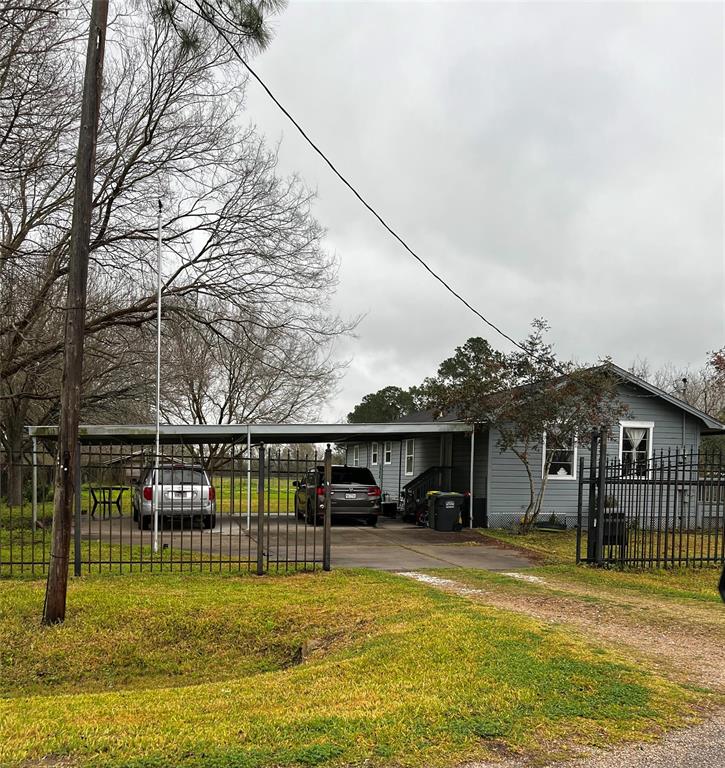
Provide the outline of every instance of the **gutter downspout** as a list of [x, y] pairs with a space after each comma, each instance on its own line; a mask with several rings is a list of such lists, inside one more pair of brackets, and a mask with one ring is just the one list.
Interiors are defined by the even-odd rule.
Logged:
[[469, 513], [469, 528], [473, 529], [474, 505], [474, 467], [475, 445], [475, 422], [471, 429], [470, 467]]

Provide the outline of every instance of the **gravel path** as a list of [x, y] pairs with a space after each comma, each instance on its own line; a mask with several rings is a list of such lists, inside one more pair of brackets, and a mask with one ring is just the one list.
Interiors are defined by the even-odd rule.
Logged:
[[[550, 764], [562, 768], [721, 768], [725, 763], [725, 712], [721, 712], [713, 718], [699, 725], [670, 732], [657, 742], [627, 744], [608, 751], [597, 752], [582, 758]], [[507, 759], [499, 762], [475, 763], [468, 764], [463, 768], [526, 768], [530, 763], [517, 759]]]

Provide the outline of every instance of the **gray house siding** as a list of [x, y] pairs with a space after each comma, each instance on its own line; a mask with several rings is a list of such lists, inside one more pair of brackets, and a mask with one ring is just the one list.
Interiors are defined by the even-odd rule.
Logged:
[[[470, 489], [470, 435], [465, 433], [452, 433], [444, 435], [434, 435], [414, 438], [414, 465], [412, 474], [406, 475], [406, 441], [393, 441], [391, 463], [384, 464], [384, 441], [378, 441], [378, 464], [372, 464], [372, 443], [348, 444], [346, 458], [347, 464], [353, 464], [354, 451], [356, 444], [359, 452], [359, 465], [370, 469], [383, 492], [392, 500], [397, 500], [404, 485], [432, 466], [452, 466], [450, 490], [465, 492]], [[476, 434], [474, 461], [474, 495], [478, 498], [486, 497], [489, 454], [488, 430], [484, 430]]]
[[[653, 422], [652, 441], [653, 454], [683, 446], [697, 450], [700, 439], [701, 424], [695, 417], [686, 415], [683, 428], [683, 411], [658, 397], [646, 394], [638, 388], [628, 385], [620, 385], [620, 398], [630, 408], [623, 421]], [[501, 452], [497, 446], [498, 432], [491, 430], [490, 449], [488, 515], [490, 527], [503, 527], [511, 525], [520, 518], [529, 502], [528, 478], [523, 464], [512, 451]], [[578, 481], [570, 479], [549, 478], [541, 514], [544, 519], [552, 514], [565, 518], [570, 526], [576, 522], [578, 494]], [[617, 425], [610, 431], [607, 449], [608, 456], [616, 459], [619, 455], [620, 429]], [[542, 454], [540, 450], [534, 453], [531, 462], [536, 491], [540, 488], [542, 471]], [[578, 447], [577, 464], [583, 456], [587, 472], [589, 464], [589, 447], [584, 445]]]

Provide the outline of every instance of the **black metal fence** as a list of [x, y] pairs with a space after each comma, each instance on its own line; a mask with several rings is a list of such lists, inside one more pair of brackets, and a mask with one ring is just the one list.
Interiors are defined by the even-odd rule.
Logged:
[[725, 465], [722, 454], [669, 449], [652, 457], [625, 462], [600, 455], [596, 461], [596, 448], [592, 453], [592, 470], [585, 474], [584, 459], [580, 459], [577, 549], [577, 562], [663, 567], [700, 565], [725, 561]]
[[[83, 445], [79, 447], [71, 548], [71, 570], [77, 575], [95, 572], [128, 572], [142, 570], [249, 570], [261, 574], [271, 571], [329, 569], [330, 557], [329, 505], [322, 518], [301, 508], [295, 483], [314, 468], [330, 464], [330, 454], [315, 453], [302, 447], [265, 447], [235, 443], [226, 445], [162, 446], [158, 460], [152, 449], [126, 445]], [[55, 444], [41, 443], [20, 462], [0, 461], [0, 576], [45, 575], [50, 557], [55, 465]]]

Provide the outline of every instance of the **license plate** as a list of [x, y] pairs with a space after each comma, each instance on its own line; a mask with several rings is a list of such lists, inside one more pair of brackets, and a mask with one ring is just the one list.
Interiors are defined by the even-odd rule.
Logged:
[[357, 498], [357, 494], [353, 493], [346, 493], [345, 496], [346, 499], [355, 499]]

